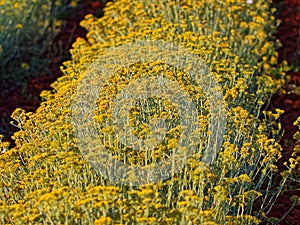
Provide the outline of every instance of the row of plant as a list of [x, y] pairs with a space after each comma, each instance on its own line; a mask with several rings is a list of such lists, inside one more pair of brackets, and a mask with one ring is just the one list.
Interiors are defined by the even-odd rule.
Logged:
[[[257, 224], [267, 219], [267, 215], [290, 175], [296, 169], [297, 161], [292, 159], [281, 174], [280, 181], [274, 179], [277, 168], [275, 164], [281, 155], [281, 148], [278, 142], [282, 131], [278, 119], [282, 111], [278, 110], [271, 112], [264, 110], [270, 98], [284, 83], [286, 61], [278, 66], [276, 49], [280, 46], [273, 36], [278, 23], [273, 16], [275, 10], [270, 1], [256, 0], [252, 5], [243, 0], [153, 1], [140, 0], [136, 1], [121, 0], [107, 4], [104, 16], [99, 19], [89, 14], [81, 24], [88, 30], [87, 39], [78, 39], [71, 50], [72, 60], [65, 62], [62, 68], [64, 75], [52, 84], [53, 91], [44, 91], [41, 95], [44, 101], [35, 113], [27, 113], [20, 108], [11, 115], [20, 131], [14, 134], [17, 146], [12, 148], [1, 142], [0, 169], [1, 188], [0, 221], [4, 224]], [[162, 176], [167, 171], [173, 176], [151, 184], [153, 177], [142, 177], [145, 182], [141, 185], [135, 185], [142, 180], [138, 175], [121, 167], [117, 169], [122, 176], [122, 182], [116, 182], [111, 174], [105, 175], [99, 167], [109, 167], [113, 159], [133, 168], [138, 168], [145, 173], [153, 169], [153, 165], [172, 158], [171, 166], [164, 164], [157, 173]], [[195, 113], [190, 113], [186, 119], [194, 122], [193, 131], [187, 134], [177, 104], [172, 101], [172, 96], [180, 96], [183, 91], [191, 100], [189, 104], [194, 106]], [[137, 101], [134, 96], [124, 91], [128, 87], [136, 95], [144, 96], [145, 87], [153, 90], [157, 87], [152, 81], [161, 79], [162, 85], [176, 83], [181, 91], [163, 92], [164, 96], [153, 96]], [[206, 88], [212, 81], [200, 75], [192, 77], [195, 58], [189, 56], [197, 56], [208, 68], [207, 77], [215, 78], [217, 86]], [[156, 118], [162, 118], [166, 125], [164, 139], [155, 142], [151, 138], [162, 131], [148, 125]], [[123, 116], [121, 112], [128, 112], [128, 118], [124, 119], [123, 131], [113, 122], [117, 114]], [[178, 172], [172, 165], [184, 158], [184, 167]], [[105, 157], [104, 150], [113, 156], [104, 159], [108, 161], [99, 166], [99, 156]], [[185, 66], [176, 66], [180, 58], [186, 58]], [[226, 123], [217, 123], [219, 114]], [[147, 148], [137, 151], [137, 144]], [[215, 111], [214, 105], [220, 105], [220, 110]], [[132, 133], [131, 139], [126, 137], [128, 133]], [[140, 145], [148, 141], [151, 145]], [[104, 71], [114, 71], [107, 75]], [[84, 117], [93, 115], [93, 119]], [[208, 152], [215, 153], [208, 157]]]
[[[297, 131], [294, 135], [294, 139], [297, 140], [298, 143], [296, 145], [293, 149], [292, 157], [291, 157], [290, 161], [294, 167], [295, 168], [291, 168], [293, 172], [292, 175], [292, 177], [293, 181], [300, 182], [300, 131]], [[297, 127], [300, 128], [300, 117], [298, 117], [298, 118], [294, 123], [295, 126], [299, 126]]]
[[55, 37], [60, 30], [63, 23], [63, 14], [66, 12], [67, 8], [74, 7], [80, 1], [56, 0], [49, 0], [45, 1], [29, 0], [24, 1], [14, 0], [10, 1], [2, 0], [0, 3], [0, 61], [0, 74], [2, 90], [0, 94], [3, 95], [9, 88], [22, 85], [28, 77], [39, 76], [46, 73], [50, 74], [49, 63], [49, 58], [57, 49], [50, 48]]

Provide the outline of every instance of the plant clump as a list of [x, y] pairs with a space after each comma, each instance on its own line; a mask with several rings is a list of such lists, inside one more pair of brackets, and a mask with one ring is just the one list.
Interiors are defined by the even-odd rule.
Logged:
[[[78, 38], [71, 51], [72, 60], [65, 62], [62, 68], [64, 75], [52, 84], [54, 91], [44, 91], [40, 96], [45, 99], [35, 113], [27, 113], [19, 108], [11, 115], [20, 130], [15, 133], [16, 147], [6, 150], [0, 155], [1, 202], [0, 219], [1, 223], [28, 224], [223, 224], [257, 224], [266, 217], [289, 175], [289, 171], [282, 173], [282, 180], [278, 186], [273, 177], [277, 170], [275, 163], [281, 156], [281, 148], [277, 141], [280, 136], [280, 125], [278, 119], [282, 111], [265, 111], [265, 105], [284, 82], [285, 63], [279, 68], [277, 64], [277, 42], [271, 37], [276, 28], [270, 1], [259, 1], [250, 5], [241, 0], [220, 1], [216, 0], [206, 1], [134, 1], [121, 0], [107, 4], [104, 17], [98, 19], [89, 14], [81, 24], [88, 30], [87, 39]], [[165, 98], [150, 96], [128, 105], [131, 99], [123, 96], [119, 102], [128, 114], [128, 128], [137, 144], [148, 140], [162, 131], [149, 126], [150, 122], [161, 117], [166, 123], [165, 137], [152, 148], [134, 151], [136, 145], [128, 146], [124, 138], [129, 132], [117, 133], [112, 120], [118, 107], [113, 108], [114, 99], [120, 99], [120, 93], [136, 80], [148, 81], [132, 87], [136, 94], [142, 93], [145, 87], [152, 88], [152, 80], [158, 77], [174, 82], [189, 96], [197, 114], [189, 119], [198, 126], [190, 135], [186, 136], [178, 108], [169, 95]], [[158, 182], [133, 186], [139, 177], [129, 173], [123, 176], [128, 185], [117, 183], [98, 173], [88, 159], [102, 152], [104, 148], [112, 157], [127, 165], [148, 168], [153, 164], [172, 157], [173, 149], [177, 147], [180, 157], [187, 160], [182, 169], [171, 177]], [[179, 68], [165, 62], [164, 58], [148, 62], [145, 57], [148, 50], [157, 55], [160, 51], [154, 47], [150, 50], [142, 47], [133, 51], [111, 51], [138, 41], [156, 43], [161, 42], [178, 44], [203, 61], [221, 89], [215, 89], [224, 96], [214, 103], [188, 72], [190, 68]], [[218, 132], [213, 133], [208, 124], [216, 115], [211, 106], [224, 103], [225, 127], [215, 127]], [[96, 96], [93, 121], [84, 118], [90, 96]], [[130, 56], [141, 60], [132, 64], [118, 65]], [[208, 159], [210, 167], [202, 159], [207, 151], [216, 152], [214, 157]], [[115, 57], [104, 61], [103, 67], [97, 69], [97, 62], [111, 53]], [[86, 152], [82, 148], [82, 140], [91, 146], [98, 146]], [[222, 145], [210, 145], [210, 139], [222, 138]], [[257, 198], [261, 199], [260, 208], [253, 208]], [[101, 71], [115, 71], [108, 76], [101, 76]], [[75, 129], [73, 120], [84, 121]], [[78, 129], [87, 131], [84, 137], [78, 135]], [[182, 147], [179, 138], [188, 140]], [[96, 127], [96, 137], [93, 131], [90, 127]], [[175, 57], [170, 50], [168, 57]], [[74, 101], [78, 104], [74, 112]]]

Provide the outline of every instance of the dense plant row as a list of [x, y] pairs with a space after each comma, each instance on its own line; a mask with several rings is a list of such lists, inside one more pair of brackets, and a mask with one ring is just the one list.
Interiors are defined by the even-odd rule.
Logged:
[[[145, 0], [133, 1], [121, 0], [107, 5], [104, 17], [99, 19], [89, 15], [81, 24], [88, 30], [87, 39], [78, 39], [71, 50], [72, 60], [64, 63], [63, 71], [64, 75], [52, 84], [54, 91], [44, 91], [41, 96], [45, 99], [36, 113], [27, 113], [19, 108], [12, 116], [20, 131], [15, 133], [16, 147], [9, 149], [6, 143], [1, 143], [3, 152], [0, 156], [0, 172], [1, 186], [0, 219], [1, 223], [24, 224], [215, 224], [256, 224], [265, 219], [291, 171], [283, 171], [280, 183], [275, 183], [273, 177], [277, 170], [275, 163], [281, 156], [281, 148], [277, 141], [281, 131], [277, 121], [282, 111], [267, 112], [264, 107], [284, 82], [285, 63], [278, 68], [276, 50], [280, 44], [271, 36], [277, 28], [271, 1], [259, 0], [250, 5], [243, 0], [164, 1], [156, 0], [150, 2]], [[179, 145], [179, 134], [184, 134], [176, 108], [172, 103], [158, 98], [153, 98], [130, 107], [130, 124], [136, 137], [146, 140], [154, 131], [146, 124], [153, 118], [164, 118], [169, 124], [166, 137], [151, 151], [137, 151], [121, 143], [111, 122], [113, 101], [128, 84], [140, 78], [154, 79], [158, 75], [178, 84], [188, 95], [196, 106], [198, 116], [190, 118], [200, 126], [188, 137], [189, 143], [181, 149], [182, 158], [186, 157], [186, 163], [180, 172], [168, 179], [157, 183], [131, 187], [138, 177], [126, 173], [124, 177], [129, 186], [113, 182], [100, 174], [88, 161], [89, 153], [84, 158], [80, 147], [90, 143], [104, 145], [113, 157], [132, 166], [138, 165], [150, 169], [152, 163], [172, 156], [172, 150]], [[128, 49], [121, 48], [114, 60], [104, 62], [101, 69], [97, 68], [97, 62], [119, 46], [139, 41], [177, 43], [203, 60], [210, 70], [209, 75], [215, 77], [221, 88], [222, 98], [212, 104], [224, 104], [225, 127], [216, 127], [221, 132], [212, 138], [208, 122], [217, 115], [211, 109], [212, 102], [195, 82], [186, 70], [165, 63], [164, 54], [160, 61], [145, 62], [146, 48], [134, 49], [134, 54]], [[95, 110], [95, 122], [82, 124], [75, 129], [74, 118], [79, 120], [85, 109], [85, 103], [92, 94], [98, 97]], [[82, 144], [78, 142], [78, 130], [87, 129], [96, 125], [98, 133], [96, 137], [87, 134]], [[210, 167], [201, 159], [207, 151], [216, 152], [216, 157], [209, 159]], [[130, 55], [140, 61], [130, 65], [120, 64]], [[101, 71], [115, 69], [120, 69], [106, 78], [101, 75]], [[224, 138], [221, 146], [211, 145], [210, 139]], [[74, 109], [74, 103], [80, 99], [82, 106]], [[157, 55], [161, 50], [154, 47], [150, 50]], [[253, 205], [258, 197], [261, 203], [258, 208]], [[101, 87], [94, 86], [100, 80], [105, 84]], [[93, 154], [103, 151], [95, 147]], [[177, 58], [171, 51], [169, 57]], [[187, 158], [186, 151], [192, 153]], [[138, 85], [134, 91], [139, 92]]]
[[[50, 73], [48, 67], [49, 59], [46, 57], [55, 49], [50, 49], [50, 45], [60, 29], [63, 22], [60, 18], [67, 7], [68, 0], [49, 0], [45, 1], [29, 0], [24, 1], [14, 0], [7, 1], [3, 0], [0, 3], [0, 61], [0, 75], [2, 91], [3, 92], [12, 86], [17, 86], [22, 84], [28, 76], [38, 76], [46, 72]], [[71, 1], [69, 7], [74, 6], [80, 1]]]
[[[298, 131], [294, 134], [294, 138], [297, 142], [296, 146], [293, 149], [292, 157], [289, 161], [289, 166], [293, 176], [292, 177], [294, 181], [299, 182], [300, 182], [300, 131]], [[298, 118], [294, 123], [295, 126], [299, 126], [297, 127], [300, 128], [300, 117], [298, 117]], [[300, 199], [300, 197], [297, 198]]]

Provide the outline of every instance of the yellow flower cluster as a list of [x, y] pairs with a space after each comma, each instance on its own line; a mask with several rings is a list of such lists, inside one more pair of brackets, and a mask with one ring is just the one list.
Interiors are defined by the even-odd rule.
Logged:
[[[276, 170], [275, 162], [280, 158], [280, 147], [276, 140], [279, 131], [272, 129], [281, 112], [263, 112], [263, 105], [282, 84], [284, 73], [276, 67], [276, 43], [271, 36], [275, 28], [270, 1], [260, 0], [250, 5], [243, 0], [222, 1], [218, 0], [187, 0], [175, 1], [155, 0], [151, 1], [141, 0], [135, 1], [120, 0], [107, 4], [104, 17], [99, 19], [89, 14], [81, 24], [88, 29], [87, 39], [78, 39], [71, 50], [72, 60], [64, 63], [62, 70], [64, 75], [52, 84], [53, 91], [45, 91], [40, 95], [45, 100], [34, 114], [18, 109], [11, 115], [20, 131], [15, 133], [16, 147], [4, 151], [0, 156], [0, 222], [4, 224], [192, 224], [258, 224], [264, 211], [273, 203], [268, 201], [270, 192], [262, 187], [273, 185], [272, 175]], [[172, 157], [172, 149], [180, 146], [178, 153], [185, 157], [187, 149], [192, 149], [185, 165], [180, 172], [161, 182], [133, 187], [116, 183], [99, 174], [86, 159], [82, 154], [78, 137], [71, 121], [82, 113], [72, 112], [72, 102], [79, 97], [83, 109], [85, 105], [84, 98], [94, 91], [98, 98], [95, 107], [93, 124], [86, 122], [80, 128], [88, 130], [95, 124], [99, 135], [92, 141], [87, 132], [85, 143], [99, 143], [116, 159], [128, 165], [150, 168], [151, 164]], [[157, 61], [147, 62], [141, 61], [128, 65], [107, 77], [96, 76], [87, 81], [85, 71], [109, 50], [128, 43], [133, 43], [137, 40], [171, 42], [181, 45], [204, 61], [222, 89], [223, 99], [212, 103], [185, 70]], [[159, 75], [179, 85], [191, 98], [198, 113], [197, 117], [187, 118], [195, 121], [198, 126], [190, 136], [186, 137], [176, 105], [170, 98], [149, 97], [147, 101], [139, 100], [126, 109], [129, 100], [119, 102], [129, 113], [125, 131], [118, 134], [111, 120], [113, 116], [112, 103], [131, 82], [140, 78], [154, 78]], [[222, 104], [226, 105], [226, 127], [216, 127], [220, 132], [213, 135], [208, 125], [215, 113], [210, 111], [211, 104]], [[155, 148], [133, 151], [139, 144], [162, 132], [166, 133], [162, 142], [149, 141]], [[167, 130], [153, 129], [148, 123], [160, 117], [165, 121]], [[124, 132], [129, 131], [136, 137], [132, 146], [127, 146], [119, 139], [121, 133], [124, 137], [130, 132]], [[216, 152], [209, 168], [201, 159], [207, 151]], [[143, 93], [144, 87], [153, 88], [151, 82], [146, 82], [134, 87], [134, 93]], [[258, 212], [253, 212], [254, 201], [262, 195], [266, 195]], [[106, 81], [100, 91], [88, 88], [99, 79]], [[102, 70], [111, 70], [117, 66], [115, 62], [107, 61]], [[212, 139], [223, 138], [222, 146], [210, 145]], [[136, 179], [134, 174], [125, 174], [124, 180], [133, 183]], [[126, 59], [129, 51], [118, 51], [118, 59]], [[185, 147], [180, 145], [179, 138], [186, 138], [190, 141]], [[76, 93], [78, 85], [83, 83], [85, 92]], [[148, 50], [142, 48], [134, 53], [142, 59], [142, 52]], [[281, 187], [272, 191], [275, 197]], [[159, 49], [152, 48], [153, 53], [159, 54]], [[89, 154], [97, 154], [98, 149], [94, 149]], [[177, 58], [170, 52], [169, 57]], [[222, 129], [227, 129], [225, 133], [223, 137]], [[282, 181], [283, 186], [286, 177]]]
[[[293, 173], [292, 179], [293, 177], [294, 181], [298, 182], [300, 181], [299, 177], [300, 179], [300, 131], [298, 131], [294, 134], [294, 138], [297, 142], [297, 143], [293, 150], [292, 156], [289, 160], [289, 164], [285, 164], [287, 165], [291, 173]], [[296, 121], [294, 123], [295, 126], [299, 126], [297, 127], [300, 128], [300, 117], [298, 117]]]

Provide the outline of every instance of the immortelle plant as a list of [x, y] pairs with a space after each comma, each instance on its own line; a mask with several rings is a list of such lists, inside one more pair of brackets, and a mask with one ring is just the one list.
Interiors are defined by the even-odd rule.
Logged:
[[[282, 111], [267, 112], [264, 107], [284, 82], [284, 65], [278, 68], [276, 48], [280, 44], [271, 36], [277, 27], [270, 1], [257, 0], [252, 5], [240, 0], [220, 1], [216, 0], [184, 1], [133, 1], [122, 0], [107, 4], [104, 17], [99, 19], [89, 15], [80, 23], [88, 30], [87, 39], [79, 38], [70, 51], [73, 58], [61, 67], [64, 75], [52, 84], [53, 91], [44, 91], [41, 95], [45, 100], [34, 114], [18, 109], [11, 115], [20, 131], [15, 133], [16, 147], [10, 149], [2, 142], [3, 152], [0, 156], [0, 172], [1, 186], [0, 219], [1, 223], [24, 224], [212, 224], [258, 224], [265, 219], [289, 175], [289, 171], [283, 172], [280, 183], [274, 181], [273, 177], [277, 170], [275, 163], [281, 156], [281, 148], [277, 141], [281, 132], [277, 122]], [[254, 205], [258, 198], [261, 204]]]
[[[300, 172], [300, 131], [298, 131], [294, 134], [294, 138], [297, 142], [293, 149], [292, 158], [289, 159], [289, 163], [286, 164], [289, 166], [289, 168], [293, 174], [292, 179], [293, 177], [293, 181], [298, 182], [300, 182], [299, 176]], [[299, 126], [297, 127], [300, 128], [300, 117], [298, 117], [296, 121], [294, 123], [295, 126]], [[299, 195], [298, 198], [299, 200]]]
[[[59, 16], [66, 10], [68, 1], [64, 0], [49, 0], [45, 1], [31, 0], [19, 1], [21, 0], [2, 0], [0, 3], [0, 48], [0, 74], [2, 91], [0, 93], [1, 95], [11, 87], [23, 84], [26, 78], [30, 76], [38, 76], [46, 72], [51, 73], [44, 68], [48, 68], [49, 58], [48, 60], [46, 55], [50, 53], [50, 46], [61, 27], [63, 21], [59, 19]], [[75, 0], [72, 5], [79, 2]]]

